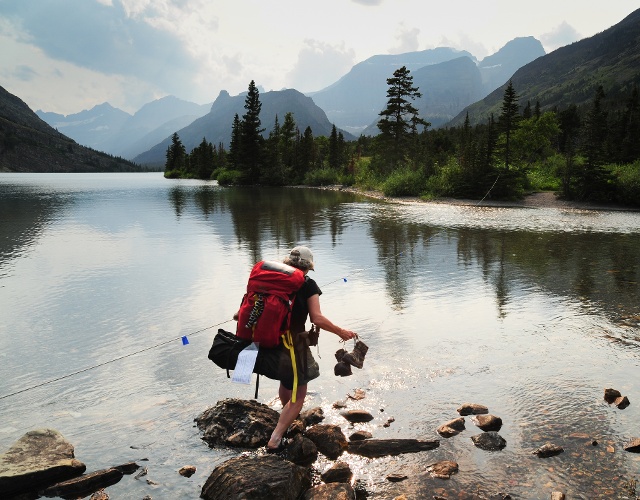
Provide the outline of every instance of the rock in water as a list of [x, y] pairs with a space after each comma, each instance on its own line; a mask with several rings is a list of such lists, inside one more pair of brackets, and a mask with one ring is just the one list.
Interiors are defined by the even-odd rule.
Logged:
[[51, 484], [78, 476], [85, 472], [86, 466], [74, 458], [74, 447], [57, 431], [53, 429], [41, 429], [28, 432], [12, 445], [9, 450], [0, 456], [0, 498], [7, 498], [13, 495], [43, 489]]
[[323, 482], [328, 483], [349, 483], [353, 475], [353, 473], [350, 468], [349, 464], [342, 462], [336, 462], [334, 465], [324, 472], [322, 473], [321, 477]]
[[77, 498], [81, 498], [119, 482], [123, 475], [121, 471], [115, 468], [110, 468], [97, 471], [61, 482], [55, 484], [49, 487], [44, 490], [44, 495], [48, 497]]
[[487, 414], [483, 414], [479, 415], [473, 415], [471, 418], [472, 422], [483, 431], [499, 431], [502, 426], [502, 419], [496, 416]]
[[546, 458], [554, 456], [564, 452], [564, 450], [561, 446], [551, 443], [547, 443], [535, 450], [533, 453], [542, 458]]
[[630, 442], [624, 445], [623, 448], [626, 452], [640, 453], [640, 438], [633, 438]]
[[621, 397], [621, 393], [617, 390], [612, 388], [605, 388], [604, 393], [604, 398], [607, 403], [612, 404], [617, 398]]
[[351, 485], [344, 483], [332, 483], [328, 484], [322, 484], [307, 491], [304, 496], [304, 500], [351, 500], [356, 498], [355, 492]]
[[248, 455], [240, 455], [224, 462], [214, 469], [202, 488], [201, 497], [206, 500], [226, 500], [232, 498], [242, 498], [248, 500], [276, 499], [289, 500], [297, 500], [311, 485], [311, 477], [309, 469], [297, 465], [273, 455], [252, 456]]
[[472, 436], [471, 438], [475, 446], [486, 451], [498, 451], [503, 449], [507, 444], [505, 439], [500, 436], [497, 432], [493, 431], [489, 431], [478, 435]]
[[352, 423], [361, 423], [368, 422], [374, 419], [374, 417], [368, 411], [359, 409], [344, 411], [340, 413], [345, 419]]
[[438, 434], [446, 438], [452, 437], [458, 434], [465, 429], [465, 420], [463, 417], [459, 417], [459, 418], [452, 420], [441, 425], [437, 430]]
[[472, 415], [487, 414], [489, 409], [484, 405], [472, 403], [463, 403], [456, 411], [462, 416]]
[[450, 479], [451, 475], [458, 472], [459, 468], [458, 463], [451, 461], [445, 460], [433, 464], [427, 467], [427, 471], [434, 477], [442, 479]]
[[347, 449], [348, 443], [340, 427], [336, 425], [318, 424], [306, 430], [305, 436], [315, 443], [317, 449], [331, 460], [335, 460]]
[[279, 413], [267, 406], [254, 400], [245, 400], [231, 398], [218, 402], [215, 406], [208, 409], [195, 419], [196, 424], [203, 433], [202, 439], [211, 446], [218, 445], [224, 445], [236, 447], [257, 448], [266, 445], [279, 420]]
[[435, 449], [440, 445], [438, 440], [431, 441], [412, 439], [369, 439], [369, 440], [350, 442], [348, 448], [348, 453], [372, 458], [376, 458], [386, 456], [393, 456], [406, 453], [413, 453]]

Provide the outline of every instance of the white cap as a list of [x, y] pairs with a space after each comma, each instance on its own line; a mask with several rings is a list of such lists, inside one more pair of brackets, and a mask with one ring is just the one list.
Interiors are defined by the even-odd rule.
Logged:
[[309, 248], [305, 246], [297, 246], [292, 249], [288, 258], [293, 266], [307, 269], [314, 270], [313, 254]]

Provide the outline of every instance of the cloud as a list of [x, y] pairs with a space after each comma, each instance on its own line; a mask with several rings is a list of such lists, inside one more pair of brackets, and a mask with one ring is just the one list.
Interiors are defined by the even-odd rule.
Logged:
[[544, 47], [547, 53], [552, 51], [558, 48], [572, 43], [581, 39], [582, 37], [574, 28], [565, 21], [562, 22], [562, 23], [550, 31], [540, 36], [540, 40]]
[[293, 68], [287, 75], [287, 81], [290, 86], [302, 92], [306, 92], [319, 90], [333, 83], [349, 71], [354, 64], [356, 52], [352, 49], [346, 49], [344, 44], [333, 45], [315, 40], [304, 40], [304, 46], [300, 51], [296, 62]]
[[382, 4], [384, 0], [352, 0], [353, 2], [354, 3], [363, 5], [368, 6], [378, 6]]
[[402, 23], [399, 24], [395, 38], [398, 43], [396, 46], [389, 49], [389, 54], [398, 54], [415, 51], [419, 49], [418, 35], [420, 34], [420, 30], [417, 28], [408, 28]]
[[24, 82], [31, 81], [39, 75], [34, 69], [29, 66], [25, 65], [19, 65], [15, 67], [13, 73], [13, 77]]
[[107, 2], [98, 2], [87, 0], [67, 0], [62, 4], [55, 0], [40, 0], [36, 2], [26, 2], [22, 0], [5, 0], [2, 6], [4, 14], [18, 26], [29, 43], [39, 48], [49, 57], [108, 75], [117, 75], [155, 82], [169, 93], [178, 92], [185, 74], [193, 73], [197, 67], [196, 62], [176, 35], [153, 26], [147, 19], [140, 17], [130, 17], [121, 1]]

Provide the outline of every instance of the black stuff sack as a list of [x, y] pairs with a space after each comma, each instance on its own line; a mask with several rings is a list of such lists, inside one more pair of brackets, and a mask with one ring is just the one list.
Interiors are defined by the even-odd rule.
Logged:
[[[230, 377], [229, 371], [235, 369], [239, 353], [252, 342], [241, 339], [234, 334], [220, 328], [214, 339], [208, 355], [209, 359], [220, 368], [227, 370], [227, 376]], [[268, 349], [260, 347], [254, 370], [253, 372], [274, 380], [280, 380], [282, 376], [291, 370], [291, 364], [288, 353], [279, 347]]]

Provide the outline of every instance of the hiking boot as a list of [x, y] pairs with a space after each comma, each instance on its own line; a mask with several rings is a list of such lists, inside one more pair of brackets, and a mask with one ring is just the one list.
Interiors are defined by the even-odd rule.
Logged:
[[360, 340], [356, 340], [355, 346], [352, 352], [347, 353], [343, 356], [342, 361], [348, 363], [353, 366], [360, 369], [363, 367], [365, 356], [368, 350], [368, 346], [361, 341]]
[[335, 354], [336, 360], [339, 362], [341, 362], [343, 357], [347, 352], [345, 349], [341, 348], [342, 349], [337, 350]]
[[335, 365], [334, 370], [334, 374], [337, 376], [342, 376], [340, 377], [348, 376], [352, 375], [351, 365], [343, 361], [340, 361]]

